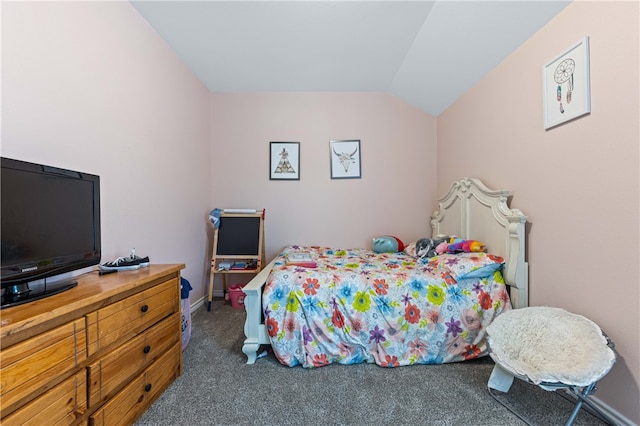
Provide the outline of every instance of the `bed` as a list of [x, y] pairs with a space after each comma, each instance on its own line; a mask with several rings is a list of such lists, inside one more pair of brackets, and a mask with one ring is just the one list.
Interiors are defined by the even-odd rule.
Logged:
[[[455, 362], [486, 355], [485, 329], [497, 315], [507, 310], [528, 306], [528, 266], [525, 260], [525, 214], [508, 206], [509, 191], [488, 189], [478, 178], [464, 178], [453, 183], [431, 216], [432, 236], [444, 235], [481, 241], [487, 246], [487, 253], [444, 254], [429, 258], [416, 258], [411, 252], [379, 253], [364, 249], [347, 249], [331, 247], [287, 247], [244, 287], [246, 312], [244, 352], [249, 365], [255, 363], [260, 345], [270, 345], [279, 361], [289, 366], [317, 367], [333, 363], [347, 364], [373, 362], [384, 367]], [[316, 265], [312, 268], [287, 263], [288, 255], [293, 252], [310, 253]]]

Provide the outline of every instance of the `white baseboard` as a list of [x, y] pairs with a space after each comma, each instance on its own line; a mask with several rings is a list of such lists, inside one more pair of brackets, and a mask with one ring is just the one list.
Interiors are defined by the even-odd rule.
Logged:
[[[594, 406], [600, 410], [614, 421], [616, 426], [638, 426], [638, 424], [632, 421], [595, 396], [591, 395], [588, 399]], [[565, 389], [565, 393], [571, 398], [577, 401], [577, 397], [572, 393], [569, 390]], [[586, 404], [582, 406], [586, 408]]]
[[193, 315], [193, 312], [205, 305], [206, 299], [204, 296], [199, 299], [191, 304], [191, 312]]
[[[207, 298], [207, 296], [203, 296], [197, 300], [196, 301], [191, 303], [191, 311], [192, 313], [196, 310], [204, 306], [208, 303]], [[222, 298], [224, 293], [220, 290], [219, 292], [214, 291], [213, 296], [217, 298]]]
[[595, 396], [591, 396], [590, 398], [593, 404], [599, 409], [609, 416], [614, 420], [621, 426], [638, 426], [638, 424], [633, 422]]

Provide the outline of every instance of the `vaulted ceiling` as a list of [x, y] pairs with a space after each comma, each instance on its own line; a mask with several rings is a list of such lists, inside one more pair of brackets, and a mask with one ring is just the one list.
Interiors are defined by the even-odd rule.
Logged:
[[199, 1], [131, 0], [132, 4], [207, 87], [211, 92], [384, 92], [393, 94], [436, 117], [569, 4], [569, 0], [456, 1], [452, 0], [422, 1], [267, 1], [219, 0]]

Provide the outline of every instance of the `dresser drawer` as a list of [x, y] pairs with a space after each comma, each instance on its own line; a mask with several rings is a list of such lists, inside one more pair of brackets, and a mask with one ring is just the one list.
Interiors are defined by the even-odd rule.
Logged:
[[127, 340], [166, 317], [179, 310], [179, 284], [178, 279], [174, 278], [149, 289], [91, 313], [87, 315], [87, 326], [88, 352], [89, 356], [103, 350], [108, 350], [110, 346]]
[[181, 331], [179, 314], [177, 312], [121, 346], [115, 349], [88, 366], [89, 398], [89, 407], [92, 408], [111, 397], [118, 389], [131, 378], [143, 370], [157, 358], [181, 340], [180, 335]]
[[75, 423], [79, 418], [83, 416], [87, 409], [86, 398], [86, 376], [83, 369], [61, 383], [22, 407], [10, 415], [2, 419], [2, 426], [25, 425], [31, 425], [35, 426], [48, 425], [70, 425]]
[[132, 424], [167, 387], [180, 375], [181, 344], [177, 343], [156, 361], [143, 373], [134, 379], [90, 417], [89, 424], [93, 426], [126, 425]]
[[87, 359], [85, 325], [84, 319], [78, 319], [2, 350], [0, 357], [0, 409], [2, 413], [4, 425], [4, 416], [14, 410], [20, 405], [51, 388], [77, 370], [78, 366]]

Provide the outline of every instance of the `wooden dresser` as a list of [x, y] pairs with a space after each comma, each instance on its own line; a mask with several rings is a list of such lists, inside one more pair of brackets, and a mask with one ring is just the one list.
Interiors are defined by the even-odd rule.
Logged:
[[99, 276], [97, 270], [79, 276], [77, 286], [60, 294], [0, 311], [0, 413], [2, 425], [131, 425], [182, 372], [180, 296], [180, 271], [185, 265], [151, 265], [146, 268]]

